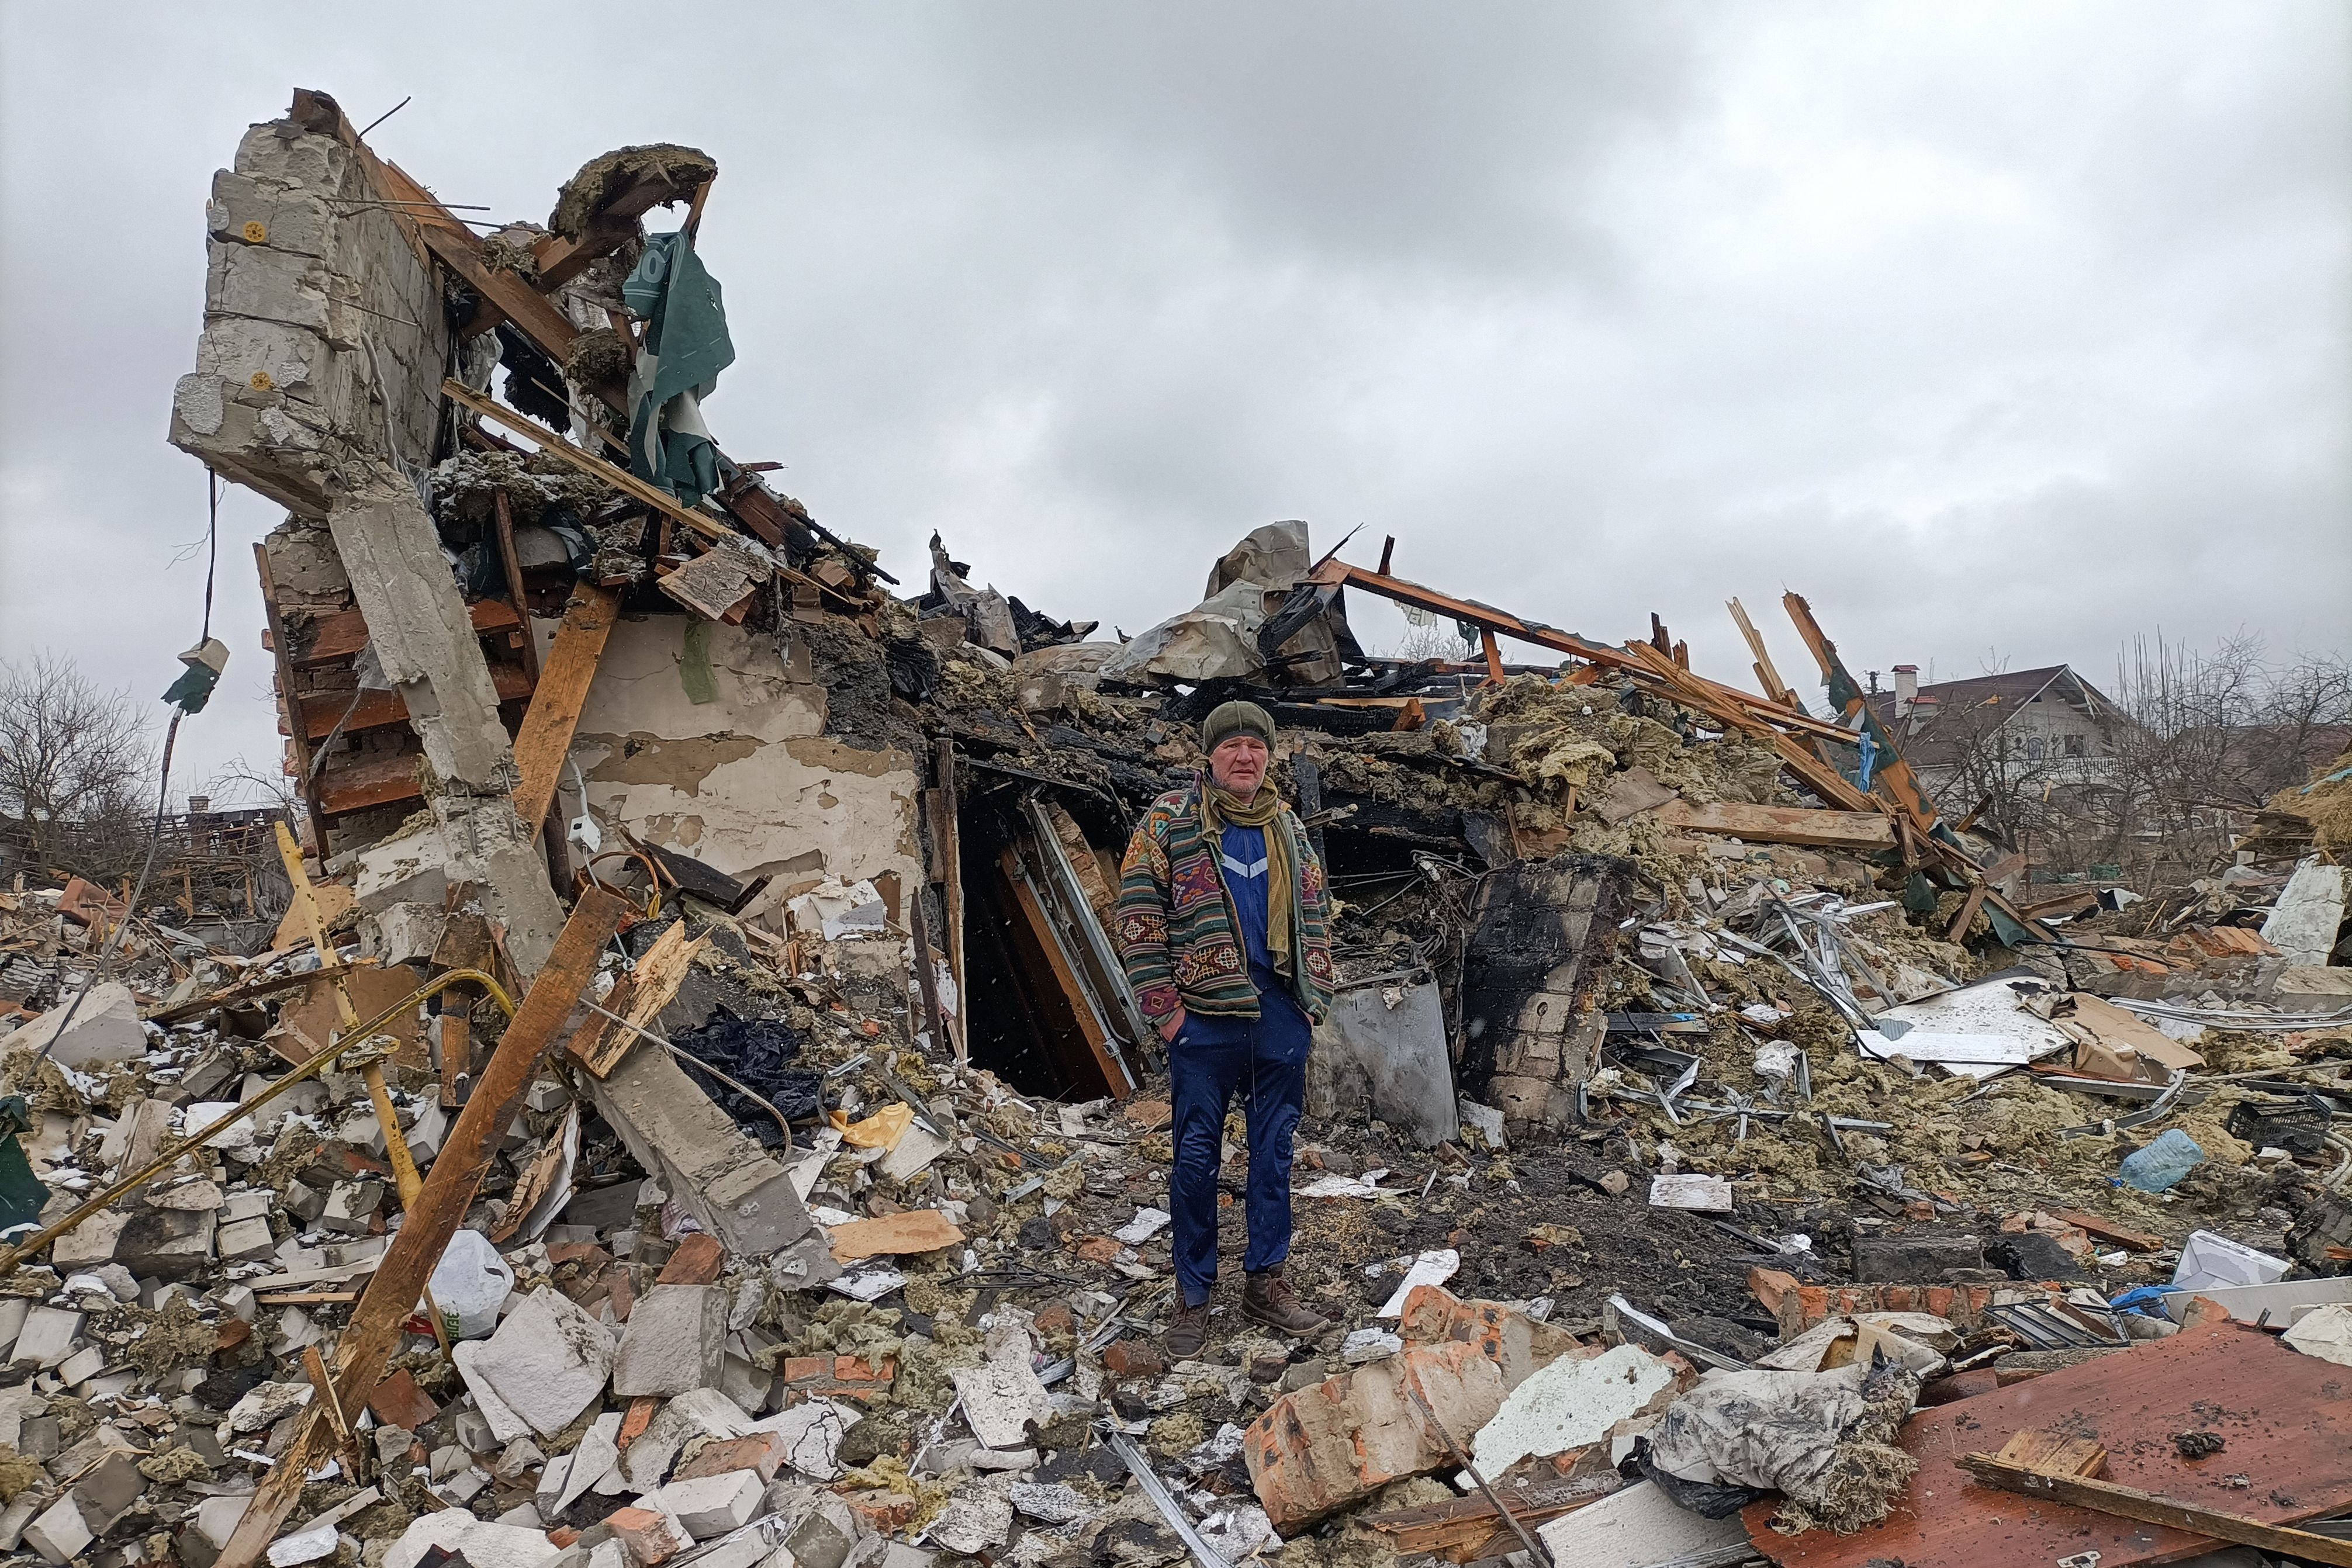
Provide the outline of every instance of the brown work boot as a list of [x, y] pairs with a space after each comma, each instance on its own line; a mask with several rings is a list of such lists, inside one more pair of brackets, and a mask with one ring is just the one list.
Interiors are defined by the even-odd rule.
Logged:
[[1205, 1346], [1211, 1306], [1204, 1302], [1197, 1305], [1180, 1305], [1163, 1337], [1164, 1351], [1171, 1364], [1197, 1357]]
[[1295, 1337], [1310, 1341], [1318, 1337], [1330, 1326], [1328, 1321], [1305, 1306], [1286, 1281], [1282, 1266], [1278, 1265], [1263, 1271], [1246, 1275], [1242, 1307], [1244, 1316]]

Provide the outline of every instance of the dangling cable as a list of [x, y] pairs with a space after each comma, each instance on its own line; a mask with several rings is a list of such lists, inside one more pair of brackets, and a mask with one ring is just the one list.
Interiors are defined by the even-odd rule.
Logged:
[[[175, 707], [169, 721], [161, 753], [158, 802], [140, 873], [126, 905], [123, 918], [114, 925], [94, 958], [90, 977], [68, 1005], [62, 1021], [39, 1053], [43, 1058], [65, 1034], [84, 999], [97, 986], [105, 972], [109, 956], [120, 946], [141, 904], [155, 862], [170, 799], [171, 764], [179, 727], [186, 713]], [[218, 488], [218, 476], [207, 466], [208, 495], [207, 567], [199, 644], [208, 640], [216, 575]]]

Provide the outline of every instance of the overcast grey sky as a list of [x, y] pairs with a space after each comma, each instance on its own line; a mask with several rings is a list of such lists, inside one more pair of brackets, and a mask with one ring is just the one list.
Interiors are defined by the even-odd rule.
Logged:
[[[544, 222], [557, 185], [587, 158], [625, 142], [686, 141], [720, 161], [702, 250], [725, 287], [739, 357], [706, 411], [731, 454], [785, 463], [781, 485], [915, 584], [935, 527], [980, 577], [1051, 613], [1139, 629], [1192, 602], [1214, 555], [1260, 522], [1299, 516], [1367, 564], [1392, 532], [1400, 573], [1615, 642], [1664, 615], [1705, 674], [1745, 684], [1748, 660], [1722, 603], [1741, 595], [1794, 681], [1811, 674], [1776, 601], [1802, 591], [1857, 670], [1914, 661], [1947, 675], [2069, 660], [2100, 681], [2136, 632], [2200, 641], [2256, 629], [2278, 653], [2352, 638], [2352, 9], [2337, 0], [2108, 4], [976, 5], [43, 6], [0, 2], [0, 237], [10, 344], [0, 369], [0, 658], [51, 648], [152, 699], [196, 632], [203, 563], [173, 557], [204, 531], [204, 471], [163, 443], [171, 384], [192, 362], [203, 304], [203, 201], [247, 123], [281, 116], [295, 86], [330, 90], [359, 123], [415, 95], [371, 141], [447, 200]], [[242, 490], [224, 507], [215, 629], [236, 651], [221, 696], [182, 736], [189, 777], [276, 752], [249, 547], [278, 517]], [[1399, 630], [1391, 612], [1362, 611], [1371, 641]]]

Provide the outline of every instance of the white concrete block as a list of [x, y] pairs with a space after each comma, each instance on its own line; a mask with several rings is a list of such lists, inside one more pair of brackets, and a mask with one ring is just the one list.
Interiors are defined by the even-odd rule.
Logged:
[[84, 1071], [142, 1057], [148, 1049], [145, 1030], [138, 1017], [138, 1004], [129, 987], [118, 981], [97, 985], [77, 999], [71, 995], [0, 1040], [0, 1050], [44, 1051], [61, 1066]]
[[474, 1370], [486, 1377], [499, 1398], [542, 1436], [560, 1431], [602, 1394], [612, 1369], [614, 1348], [611, 1332], [551, 1287], [542, 1287], [525, 1300], [486, 1342], [471, 1362]]
[[221, 1258], [226, 1260], [255, 1261], [274, 1257], [277, 1243], [267, 1219], [257, 1218], [234, 1221], [219, 1228], [215, 1236], [215, 1245]]
[[69, 1355], [83, 1323], [83, 1313], [42, 1306], [29, 1309], [12, 1352], [12, 1364], [40, 1368], [55, 1367]]
[[723, 1288], [711, 1285], [656, 1285], [635, 1301], [613, 1364], [612, 1388], [616, 1396], [673, 1396], [695, 1388], [719, 1385], [726, 1333], [727, 1295]]
[[756, 1471], [743, 1470], [668, 1483], [648, 1497], [646, 1506], [656, 1507], [674, 1515], [696, 1541], [700, 1542], [735, 1530], [749, 1522], [759, 1511], [766, 1487]]
[[69, 1496], [61, 1498], [24, 1529], [23, 1542], [47, 1562], [60, 1568], [72, 1562], [92, 1543], [93, 1537], [76, 1501]]

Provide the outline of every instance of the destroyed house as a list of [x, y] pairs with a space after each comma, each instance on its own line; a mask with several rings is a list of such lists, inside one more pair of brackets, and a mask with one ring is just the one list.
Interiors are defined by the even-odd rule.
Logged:
[[[1349, 965], [1442, 990], [1413, 1012], [1412, 1069], [1380, 1097], [1445, 1136], [1456, 1067], [1512, 1121], [1559, 1124], [1602, 1038], [1591, 977], [1636, 899], [1627, 816], [1874, 855], [1895, 847], [1908, 875], [1965, 890], [1982, 882], [1899, 766], [1868, 791], [1847, 731], [1692, 675], [1664, 632], [1624, 648], [1564, 632], [1390, 575], [1312, 555], [1304, 523], [1261, 527], [1212, 567], [1198, 608], [1117, 643], [973, 581], [938, 539], [921, 593], [763, 478], [774, 466], [719, 444], [730, 341], [718, 290], [693, 250], [717, 167], [694, 148], [632, 147], [592, 161], [563, 186], [549, 221], [475, 231], [364, 144], [330, 98], [304, 91], [285, 118], [253, 127], [212, 192], [205, 334], [173, 399], [173, 442], [289, 508], [257, 552], [287, 755], [311, 852], [352, 892], [362, 949], [383, 965], [432, 965], [460, 912], [495, 925], [521, 977], [542, 959], [576, 891], [593, 886], [721, 919], [741, 945], [790, 963], [809, 945], [888, 936], [888, 958], [857, 948], [872, 983], [913, 974], [919, 1033], [1034, 1092], [1071, 1098], [1132, 1093], [1157, 1059], [1104, 919], [1127, 832], [1143, 808], [1198, 766], [1190, 727], [1225, 696], [1259, 699], [1294, 736], [1278, 768], [1356, 904], [1423, 917], [1433, 898], [1511, 941], [1442, 948], [1368, 919]], [[1345, 619], [1349, 588], [1454, 621], [1475, 643], [1467, 663], [1368, 658]], [[1642, 771], [1662, 793], [1639, 801], [1614, 778], [1629, 728], [1693, 745], [1692, 704], [1721, 742], [1695, 778], [1677, 758]], [[1462, 899], [1433, 889], [1430, 856], [1508, 873]], [[1769, 814], [1799, 799], [1859, 818], [1852, 831], [1776, 828]], [[1580, 852], [1525, 885], [1510, 879], [1566, 849]], [[1558, 941], [1512, 958], [1509, 945], [1549, 929]], [[684, 214], [666, 235], [642, 221], [665, 205]], [[1506, 643], [1551, 662], [1507, 664]], [[1392, 1041], [1363, 1048], [1382, 1072]]]

